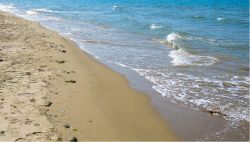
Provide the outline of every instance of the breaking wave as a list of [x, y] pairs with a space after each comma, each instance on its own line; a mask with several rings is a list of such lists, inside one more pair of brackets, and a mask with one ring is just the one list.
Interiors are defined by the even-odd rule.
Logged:
[[180, 40], [193, 39], [189, 37], [184, 37], [177, 33], [175, 33], [173, 32], [166, 36], [165, 40], [160, 42], [169, 46], [170, 47], [174, 48], [174, 50], [169, 52], [169, 54], [168, 56], [172, 58], [172, 59], [171, 63], [175, 66], [207, 66], [212, 65], [220, 60], [214, 57], [208, 56], [195, 55], [190, 53], [180, 46], [178, 43]]

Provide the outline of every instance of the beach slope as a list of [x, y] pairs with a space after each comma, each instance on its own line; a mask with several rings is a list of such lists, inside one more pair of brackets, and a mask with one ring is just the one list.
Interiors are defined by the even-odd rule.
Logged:
[[144, 95], [130, 88], [126, 79], [122, 76], [109, 69], [102, 64], [94, 60], [78, 48], [70, 41], [60, 36], [55, 32], [42, 27], [37, 23], [25, 20], [6, 13], [0, 12], [0, 141], [22, 141], [30, 140], [34, 141], [63, 140], [70, 140], [75, 137], [79, 140], [176, 140], [175, 136], [166, 123], [150, 105], [150, 100]]

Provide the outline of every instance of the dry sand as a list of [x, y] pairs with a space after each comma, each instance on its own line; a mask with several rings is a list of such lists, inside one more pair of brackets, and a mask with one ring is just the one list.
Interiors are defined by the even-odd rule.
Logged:
[[166, 123], [150, 105], [150, 100], [144, 95], [130, 88], [125, 78], [102, 65], [91, 58], [72, 43], [66, 39], [59, 36], [56, 32], [43, 28], [39, 24], [21, 19], [6, 13], [0, 12], [0, 141], [6, 140], [13, 141], [25, 141], [71, 140], [74, 136], [79, 140], [176, 140], [176, 137]]

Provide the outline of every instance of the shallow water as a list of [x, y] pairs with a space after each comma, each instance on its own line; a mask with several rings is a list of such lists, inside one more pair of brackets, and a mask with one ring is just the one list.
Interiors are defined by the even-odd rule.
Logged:
[[0, 10], [10, 12], [31, 20], [38, 21], [43, 25], [57, 31], [76, 42], [80, 47], [104, 63], [111, 64], [127, 68], [144, 77], [153, 83], [152, 88], [173, 102], [189, 108], [200, 110], [210, 110], [215, 108], [221, 111], [225, 118], [232, 127], [243, 121], [249, 121], [249, 33], [249, 4], [247, 0], [204, 0], [200, 1], [192, 0], [181, 0], [177, 1], [171, 0], [139, 0], [135, 1], [123, 0], [114, 1], [108, 0], [91, 0], [79, 1], [56, 0], [46, 1], [38, 0], [34, 1], [8, 0], [0, 0]]

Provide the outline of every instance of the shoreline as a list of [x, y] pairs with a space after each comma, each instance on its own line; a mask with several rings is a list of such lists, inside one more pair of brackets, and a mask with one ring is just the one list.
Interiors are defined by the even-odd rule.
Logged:
[[[82, 59], [80, 54], [91, 60], [92, 64], [98, 64], [104, 68], [117, 75], [124, 80], [126, 86], [138, 93], [142, 95], [143, 102], [149, 105], [153, 111], [154, 115], [159, 116], [161, 120], [163, 119], [164, 126], [167, 122], [167, 128], [176, 140], [220, 140], [245, 140], [249, 139], [249, 135], [246, 133], [250, 130], [244, 126], [249, 126], [249, 122], [240, 122], [239, 129], [229, 126], [228, 121], [218, 116], [213, 116], [206, 112], [190, 109], [174, 103], [166, 98], [162, 97], [159, 93], [152, 89], [152, 83], [140, 76], [127, 69], [110, 65], [102, 62], [92, 56], [83, 50], [80, 49], [77, 44], [66, 37], [62, 36], [57, 32], [46, 27], [37, 22], [33, 22], [28, 20], [23, 20], [35, 24], [40, 29], [44, 29], [49, 31], [41, 33], [45, 36], [49, 33], [58, 37], [62, 40], [55, 44], [51, 39], [49, 46], [65, 55], [69, 52], [63, 52], [64, 48], [61, 43], [64, 42], [74, 49], [74, 58], [78, 58], [77, 64], [82, 64], [78, 61]], [[90, 130], [92, 131], [97, 127], [93, 120], [88, 120], [82, 121], [78, 119], [72, 123], [68, 123], [72, 118], [78, 115], [75, 111], [68, 113], [65, 108], [72, 107], [69, 109], [78, 109], [80, 105], [76, 106], [75, 102], [82, 103], [78, 100], [85, 98], [78, 96], [78, 99], [72, 99], [72, 93], [77, 93], [73, 86], [79, 83], [77, 80], [81, 74], [77, 74], [73, 69], [71, 72], [71, 66], [72, 62], [65, 59], [63, 55], [53, 59], [54, 53], [53, 56], [47, 56], [50, 61], [48, 63], [52, 66], [58, 66], [60, 69], [56, 71], [55, 76], [49, 76], [48, 80], [50, 84], [48, 86], [55, 84], [59, 84], [60, 88], [55, 88], [51, 87], [49, 93], [49, 99], [44, 99], [44, 101], [51, 101], [53, 104], [49, 107], [49, 111], [45, 111], [43, 107], [41, 110], [46, 112], [46, 116], [54, 123], [58, 123], [58, 128], [53, 128], [53, 131], [60, 131], [61, 134], [54, 136], [54, 140], [58, 138], [63, 140], [78, 135], [80, 138], [79, 133], [86, 132]], [[100, 133], [103, 132], [90, 132], [84, 135], [84, 137], [93, 140], [98, 136], [93, 133]], [[76, 127], [80, 123], [89, 126], [85, 129], [77, 129]], [[94, 76], [94, 80], [100, 77], [93, 73], [99, 73], [93, 69], [90, 74]], [[64, 80], [71, 76], [76, 76], [72, 79]], [[94, 84], [90, 79], [87, 83], [90, 87], [89, 83]], [[69, 124], [70, 128], [65, 129], [66, 124]], [[99, 99], [96, 96], [88, 99]], [[86, 116], [90, 113], [79, 116], [79, 117]], [[14, 16], [20, 19], [25, 19], [25, 18]], [[73, 90], [68, 90], [67, 85]], [[76, 72], [82, 72], [85, 68], [83, 69]], [[39, 67], [44, 68], [44, 64]], [[70, 105], [65, 105], [65, 103], [70, 103]], [[55, 71], [55, 67], [51, 70]], [[63, 117], [63, 115], [67, 115], [67, 117]], [[112, 133], [112, 137], [116, 134]], [[61, 116], [60, 120], [57, 118]], [[109, 77], [108, 80], [112, 80]], [[83, 84], [84, 87], [87, 84]], [[57, 104], [53, 103], [57, 101]], [[146, 96], [146, 101], [144, 100]], [[76, 83], [72, 82], [76, 81]], [[103, 105], [99, 105], [99, 107]], [[67, 92], [69, 93], [62, 93]]]
[[183, 105], [171, 102], [167, 97], [163, 97], [159, 92], [155, 91], [152, 87], [154, 84], [141, 76], [135, 74], [127, 69], [119, 69], [111, 66], [111, 69], [125, 76], [129, 81], [129, 85], [133, 88], [143, 93], [149, 97], [151, 101], [151, 105], [160, 113], [161, 117], [163, 117], [180, 140], [191, 141], [219, 141], [217, 140], [226, 141], [245, 141], [249, 139], [249, 134], [248, 136], [249, 128], [246, 127], [249, 126], [249, 122], [241, 121], [237, 126], [229, 124], [230, 122], [219, 115], [212, 115], [205, 110], [196, 110], [188, 107], [184, 107]]
[[[2, 128], [4, 132], [0, 140], [7, 140], [11, 139], [20, 140], [69, 140], [73, 137], [77, 137], [80, 140], [179, 140], [169, 128], [165, 121], [154, 109], [147, 96], [129, 87], [127, 80], [122, 76], [96, 61], [70, 41], [62, 37], [57, 33], [40, 26], [38, 23], [25, 20], [7, 13], [0, 12], [0, 16], [2, 17], [1, 26], [4, 30], [1, 39], [1, 54], [5, 55], [1, 64], [14, 64], [10, 59], [17, 59], [16, 63], [9, 68], [3, 69], [2, 76], [7, 76], [5, 71], [10, 69], [13, 71], [9, 75], [14, 77], [19, 73], [23, 73], [20, 80], [11, 78], [7, 79], [9, 83], [1, 80], [1, 84], [6, 87], [1, 89], [2, 106], [4, 108], [9, 100], [8, 104], [15, 108], [12, 111], [0, 109], [0, 113], [8, 119], [0, 119], [1, 125], [9, 124]], [[28, 119], [32, 114], [29, 107], [36, 111], [36, 115]], [[9, 47], [14, 46], [12, 51], [4, 47], [7, 43]], [[26, 79], [28, 86], [22, 86], [23, 79]], [[7, 96], [2, 95], [8, 91], [8, 87], [12, 89]], [[20, 85], [20, 88], [15, 88], [14, 85]], [[14, 52], [18, 57], [12, 57]], [[24, 47], [20, 52], [19, 46]], [[14, 71], [21, 66], [20, 70]], [[21, 87], [22, 93], [18, 92]], [[29, 130], [32, 132], [27, 132], [23, 130]], [[41, 116], [43, 119], [38, 122]], [[19, 103], [15, 103], [16, 98]], [[27, 98], [27, 95], [33, 94]], [[19, 112], [23, 112], [16, 116]], [[26, 71], [28, 67], [29, 72]], [[24, 114], [26, 117], [22, 118]], [[29, 101], [24, 99], [30, 99]]]

